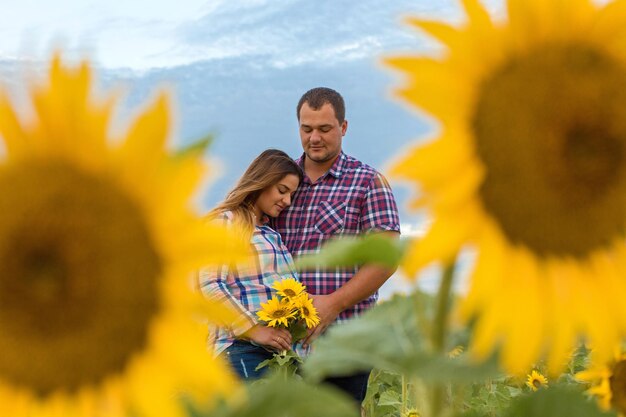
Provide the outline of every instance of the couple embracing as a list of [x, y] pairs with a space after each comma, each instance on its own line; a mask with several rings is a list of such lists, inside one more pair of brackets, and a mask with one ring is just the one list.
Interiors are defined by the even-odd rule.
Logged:
[[[213, 333], [211, 343], [216, 354], [224, 355], [241, 378], [259, 378], [260, 372], [255, 370], [258, 364], [273, 356], [273, 352], [293, 348], [292, 337], [286, 329], [265, 326], [255, 315], [271, 297], [273, 284], [287, 278], [297, 278], [311, 295], [321, 321], [316, 327], [309, 330], [299, 349], [307, 349], [328, 326], [338, 324], [357, 316], [375, 304], [378, 289], [395, 271], [383, 266], [368, 264], [353, 267], [296, 271], [291, 258], [318, 252], [323, 243], [334, 237], [359, 235], [373, 232], [386, 233], [397, 237], [400, 230], [398, 212], [391, 189], [382, 175], [369, 166], [342, 152], [342, 140], [347, 130], [344, 101], [340, 94], [330, 88], [315, 88], [303, 94], [297, 106], [300, 136], [304, 154], [295, 161], [282, 151], [270, 149], [263, 152], [253, 161], [225, 200], [212, 211], [210, 215], [229, 223], [238, 223], [250, 232], [253, 258], [247, 267], [224, 266], [220, 268], [203, 269], [200, 274], [200, 284], [203, 294], [229, 304], [240, 312], [240, 319], [229, 328], [222, 328]], [[350, 394], [359, 404], [364, 399], [369, 375], [365, 373], [331, 378], [325, 380]]]

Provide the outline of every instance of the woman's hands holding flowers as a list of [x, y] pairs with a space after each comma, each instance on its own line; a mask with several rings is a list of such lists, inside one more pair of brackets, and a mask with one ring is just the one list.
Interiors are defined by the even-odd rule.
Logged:
[[245, 333], [244, 336], [250, 340], [260, 345], [271, 347], [279, 351], [291, 349], [292, 341], [292, 337], [289, 331], [283, 328], [269, 327], [258, 323]]
[[[283, 348], [271, 358], [260, 363], [257, 369], [268, 367], [274, 371], [287, 376], [292, 376], [296, 374], [298, 365], [302, 360], [296, 351], [291, 350], [291, 345], [300, 341], [307, 336], [307, 329], [313, 328], [319, 324], [319, 319], [317, 311], [304, 285], [293, 278], [289, 278], [275, 282], [272, 287], [276, 291], [276, 295], [261, 305], [262, 309], [256, 313], [261, 322], [267, 326], [259, 325], [253, 327], [252, 336], [257, 338], [257, 343], [262, 343], [260, 337], [264, 339], [269, 346], [275, 347], [279, 344]], [[281, 339], [287, 339], [290, 345], [286, 346]], [[270, 329], [276, 333], [269, 333]], [[288, 339], [282, 335], [289, 335]]]
[[308, 295], [304, 286], [293, 278], [290, 278], [274, 283], [273, 287], [277, 292], [277, 296], [273, 297], [266, 303], [262, 303], [262, 309], [257, 314], [258, 318], [270, 328], [285, 330], [291, 334], [293, 342], [297, 342], [304, 338], [307, 334], [305, 330], [313, 328], [320, 323], [317, 311], [310, 296]]

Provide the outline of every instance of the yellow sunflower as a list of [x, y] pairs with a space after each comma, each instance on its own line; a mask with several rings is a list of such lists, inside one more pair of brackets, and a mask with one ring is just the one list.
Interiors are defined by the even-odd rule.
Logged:
[[503, 365], [510, 371], [521, 374], [545, 354], [552, 372], [556, 372], [566, 363], [570, 350], [582, 336], [606, 357], [626, 329], [626, 243], [626, 1], [617, 1], [600, 7], [590, 0], [508, 0], [508, 20], [495, 22], [477, 0], [463, 0], [468, 20], [458, 27], [435, 21], [412, 19], [411, 23], [436, 38], [445, 48], [439, 57], [409, 56], [387, 59], [388, 64], [406, 73], [408, 81], [397, 93], [411, 104], [437, 118], [441, 125], [439, 137], [410, 151], [392, 166], [393, 176], [418, 182], [422, 195], [414, 204], [429, 209], [434, 221], [425, 237], [411, 246], [403, 265], [409, 275], [436, 259], [449, 263], [463, 246], [473, 246], [479, 254], [471, 275], [469, 291], [460, 305], [460, 316], [466, 321], [476, 318], [471, 352], [482, 359], [500, 345]]
[[544, 388], [548, 386], [548, 379], [542, 374], [536, 370], [532, 370], [532, 371], [527, 377], [526, 384], [530, 389], [537, 392], [540, 388]]
[[261, 303], [262, 310], [256, 313], [259, 319], [267, 323], [268, 326], [273, 327], [284, 326], [285, 328], [289, 326], [290, 319], [294, 318], [297, 313], [297, 309], [295, 309], [292, 303], [287, 300], [279, 300], [273, 297], [266, 303]]
[[306, 293], [302, 293], [299, 297], [295, 299], [294, 303], [297, 308], [299, 312], [299, 316], [304, 320], [307, 328], [312, 328], [319, 324], [320, 320], [318, 316], [316, 308], [314, 307], [312, 299]]
[[597, 361], [598, 364], [594, 365], [589, 369], [576, 374], [577, 379], [591, 383], [592, 385], [587, 392], [597, 397], [599, 405], [605, 410], [613, 408], [619, 412], [620, 416], [626, 416], [626, 354], [619, 353], [610, 362], [601, 362]]
[[[57, 54], [50, 64], [49, 82], [31, 88], [33, 114], [27, 119], [19, 113], [4, 92], [0, 92], [0, 134], [5, 149], [0, 158], [0, 415], [13, 417], [40, 416], [185, 416], [179, 396], [190, 396], [205, 402], [215, 395], [231, 393], [236, 382], [228, 367], [207, 354], [196, 324], [189, 318], [200, 298], [186, 282], [189, 271], [205, 262], [223, 262], [227, 253], [240, 251], [223, 229], [204, 224], [189, 210], [189, 200], [203, 170], [198, 152], [170, 155], [165, 148], [171, 121], [167, 95], [161, 93], [135, 121], [117, 146], [111, 148], [108, 133], [116, 99], [96, 100], [92, 94], [92, 71], [86, 61], [75, 68], [65, 67]], [[209, 306], [216, 320], [225, 311], [217, 306]]]
[[412, 408], [412, 409], [407, 410], [405, 414], [403, 414], [403, 417], [420, 417], [420, 415], [417, 409]]
[[305, 286], [293, 278], [288, 278], [278, 281], [274, 282], [273, 287], [277, 292], [277, 294], [287, 299], [292, 300], [296, 298], [305, 291]]

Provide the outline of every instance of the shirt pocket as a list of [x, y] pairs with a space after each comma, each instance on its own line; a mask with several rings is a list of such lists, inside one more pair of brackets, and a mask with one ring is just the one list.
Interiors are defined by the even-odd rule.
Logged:
[[338, 233], [344, 229], [346, 212], [346, 202], [334, 202], [322, 201], [318, 209], [316, 218], [315, 229], [323, 235], [330, 235]]

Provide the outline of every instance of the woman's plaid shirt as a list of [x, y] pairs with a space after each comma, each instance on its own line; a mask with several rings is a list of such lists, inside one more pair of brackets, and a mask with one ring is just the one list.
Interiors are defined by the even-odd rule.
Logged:
[[[261, 309], [261, 303], [266, 303], [272, 296], [274, 292], [272, 286], [275, 282], [291, 277], [298, 279], [290, 253], [282, 242], [279, 234], [267, 225], [256, 226], [251, 239], [252, 261], [248, 266], [231, 266], [225, 265], [218, 267], [201, 269], [199, 273], [199, 283], [201, 290], [207, 297], [227, 303], [240, 313], [238, 321], [229, 329], [219, 328], [211, 329], [208, 344], [218, 354], [232, 344], [234, 340], [259, 322], [255, 313]], [[232, 223], [233, 219], [231, 212], [224, 212], [221, 218], [227, 223]]]

